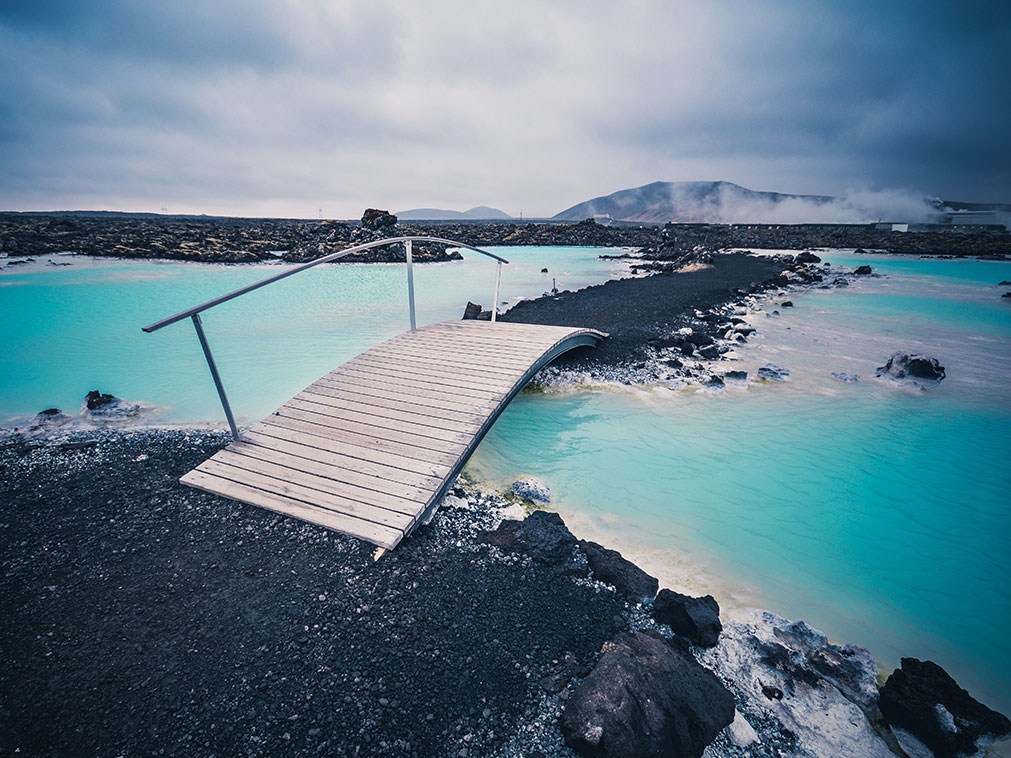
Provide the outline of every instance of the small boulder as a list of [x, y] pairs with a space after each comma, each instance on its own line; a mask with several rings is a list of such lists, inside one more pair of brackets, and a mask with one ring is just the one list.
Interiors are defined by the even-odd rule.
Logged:
[[900, 668], [893, 672], [880, 691], [879, 707], [884, 717], [892, 725], [908, 732], [921, 741], [940, 758], [975, 754], [983, 746], [991, 741], [1011, 737], [1011, 720], [977, 701], [936, 663], [903, 657]]
[[482, 311], [482, 306], [469, 301], [468, 302], [463, 313], [462, 320], [478, 320]]
[[513, 482], [510, 489], [513, 494], [539, 505], [545, 505], [550, 503], [551, 498], [550, 491], [547, 485], [535, 478], [525, 478]]
[[851, 375], [844, 372], [831, 372], [830, 376], [834, 379], [839, 381], [851, 383], [860, 381], [859, 375]]
[[659, 622], [667, 625], [675, 632], [699, 647], [711, 647], [717, 644], [722, 625], [719, 619], [719, 607], [717, 601], [710, 595], [698, 598], [680, 594], [664, 588], [659, 592], [654, 602], [653, 616]]
[[72, 417], [56, 408], [49, 408], [40, 412], [33, 418], [29, 428], [30, 433], [49, 431], [72, 421]]
[[675, 358], [671, 358], [664, 361], [666, 365], [672, 368], [681, 368], [684, 366], [683, 362]]
[[1011, 286], [1011, 281], [1005, 280], [1004, 280], [1000, 282], [998, 286]]
[[868, 265], [861, 265], [854, 270], [854, 274], [859, 275], [868, 275], [872, 274], [872, 268]]
[[549, 273], [548, 268], [547, 269], [546, 267], [541, 269], [540, 273]]
[[720, 356], [719, 349], [714, 345], [710, 345], [697, 350], [700, 356], [708, 360], [717, 360]]
[[566, 744], [581, 755], [597, 758], [655, 758], [679, 756], [698, 758], [721, 730], [733, 722], [735, 711], [734, 697], [713, 674], [701, 666], [686, 652], [658, 636], [639, 631], [632, 633], [621, 633], [603, 646], [601, 656], [593, 670], [572, 694], [559, 721]]
[[587, 557], [589, 565], [596, 579], [611, 585], [628, 598], [636, 601], [652, 599], [656, 594], [658, 589], [658, 580], [647, 573], [630, 561], [626, 559], [617, 551], [605, 548], [597, 543], [589, 541], [580, 541], [580, 546]]
[[797, 255], [795, 259], [796, 263], [821, 263], [821, 258], [813, 253], [808, 251], [804, 251]]
[[106, 393], [104, 394], [97, 390], [93, 390], [88, 393], [82, 405], [82, 415], [97, 420], [113, 420], [126, 418], [138, 414], [141, 408], [139, 403], [132, 403]]
[[537, 561], [549, 565], [568, 564], [571, 560], [577, 541], [557, 513], [545, 511], [535, 511], [523, 521], [504, 520], [497, 529], [486, 532], [479, 538], [482, 542], [494, 545], [504, 550], [525, 554]]
[[786, 368], [775, 364], [769, 363], [759, 368], [757, 371], [759, 377], [771, 381], [789, 381], [790, 377], [789, 370]]
[[744, 371], [735, 370], [726, 372], [723, 376], [724, 380], [735, 381], [740, 381], [742, 382], [747, 381], [748, 376], [748, 372]]
[[885, 365], [877, 368], [876, 376], [896, 380], [907, 380], [916, 383], [929, 382], [938, 383], [945, 378], [945, 369], [936, 359], [922, 355], [896, 352], [890, 357]]
[[791, 300], [787, 300], [780, 303], [781, 307], [794, 307], [794, 305]]

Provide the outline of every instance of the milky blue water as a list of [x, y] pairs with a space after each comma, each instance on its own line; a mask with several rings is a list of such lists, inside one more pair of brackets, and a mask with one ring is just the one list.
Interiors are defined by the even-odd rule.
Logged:
[[[627, 552], [670, 585], [714, 593], [726, 607], [760, 605], [792, 618], [803, 618], [838, 641], [865, 645], [889, 671], [902, 655], [934, 659], [983, 700], [1011, 711], [1011, 662], [1005, 647], [1011, 620], [1011, 514], [1008, 491], [1011, 433], [1011, 305], [994, 285], [1011, 277], [1011, 263], [875, 258], [833, 252], [824, 259], [851, 266], [868, 263], [889, 278], [863, 280], [851, 288], [789, 295], [795, 306], [751, 314], [759, 337], [726, 367], [750, 371], [770, 361], [791, 369], [790, 383], [754, 384], [721, 392], [657, 390], [521, 396], [502, 416], [472, 460], [471, 471], [502, 484], [518, 473], [538, 476], [550, 485], [562, 513], [582, 533]], [[949, 377], [929, 390], [908, 390], [871, 378], [895, 350], [919, 351], [940, 359]], [[862, 376], [852, 385], [831, 378], [833, 370]]]
[[[221, 422], [222, 412], [192, 326], [187, 320], [148, 335], [140, 327], [280, 271], [279, 265], [227, 265], [85, 259], [73, 256], [54, 256], [30, 265], [10, 266], [0, 272], [0, 423], [12, 424], [51, 406], [77, 412], [86, 393], [96, 388], [151, 407], [144, 417], [154, 423]], [[404, 264], [331, 264], [317, 267], [217, 307], [203, 315], [204, 328], [239, 423], [258, 421], [314, 380], [346, 360], [410, 327]], [[503, 267], [500, 300], [508, 304], [521, 297], [536, 297], [553, 286], [571, 290], [627, 273], [625, 262], [598, 259], [603, 250], [583, 248], [490, 248], [511, 262]], [[496, 268], [493, 260], [469, 251], [464, 260], [414, 266], [418, 325], [460, 317], [468, 300], [491, 307]]]
[[[1011, 456], [1011, 305], [994, 285], [1011, 277], [1011, 264], [856, 256], [833, 252], [825, 259], [848, 266], [868, 262], [888, 277], [862, 280], [850, 288], [789, 295], [796, 306], [770, 318], [773, 305], [747, 315], [760, 333], [725, 366], [753, 371], [768, 361], [791, 368], [789, 384], [755, 383], [721, 392], [657, 389], [521, 394], [503, 415], [472, 459], [471, 473], [503, 486], [520, 474], [537, 475], [551, 486], [557, 506], [577, 533], [621, 549], [677, 589], [714, 592], [728, 611], [755, 604], [824, 629], [836, 641], [864, 644], [889, 671], [903, 654], [934, 659], [985, 702], [1011, 711], [1011, 666], [1004, 643], [1011, 620], [1007, 463]], [[139, 326], [264, 275], [264, 267], [102, 262], [95, 265], [0, 273], [0, 383], [0, 419], [23, 416], [52, 405], [75, 409], [86, 390], [98, 388], [153, 405], [152, 420], [177, 423], [219, 420], [221, 414], [191, 327], [186, 322], [147, 336]], [[406, 327], [404, 267], [339, 265], [314, 270], [207, 313], [205, 324], [240, 419], [256, 420], [333, 366]], [[578, 287], [624, 269], [589, 250], [502, 250], [514, 262], [503, 274], [503, 301], [541, 293], [557, 275], [560, 288]], [[495, 266], [473, 257], [465, 262], [416, 267], [420, 323], [456, 317], [468, 299], [488, 305]], [[873, 379], [874, 370], [896, 349], [935, 355], [948, 369], [948, 379], [927, 391], [905, 389]], [[847, 385], [829, 377], [834, 370], [862, 376], [862, 381]]]

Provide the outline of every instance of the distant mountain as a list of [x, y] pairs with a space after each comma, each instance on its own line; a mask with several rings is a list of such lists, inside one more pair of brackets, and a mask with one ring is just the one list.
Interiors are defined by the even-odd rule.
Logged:
[[779, 206], [789, 201], [798, 201], [808, 206], [819, 206], [832, 203], [836, 198], [819, 195], [799, 195], [754, 191], [730, 182], [718, 181], [695, 181], [691, 182], [656, 182], [632, 189], [623, 190], [575, 205], [557, 214], [552, 220], [576, 221], [604, 214], [614, 220], [634, 221], [650, 223], [685, 222], [741, 223], [765, 221]]
[[441, 209], [425, 208], [407, 210], [396, 213], [399, 220], [507, 220], [513, 218], [501, 210], [485, 206], [478, 206], [465, 211], [445, 210]]

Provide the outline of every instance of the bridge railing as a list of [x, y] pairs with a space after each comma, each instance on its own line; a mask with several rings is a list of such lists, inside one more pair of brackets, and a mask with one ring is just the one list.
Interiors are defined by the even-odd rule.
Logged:
[[151, 324], [142, 328], [144, 332], [151, 333], [188, 318], [192, 321], [234, 439], [238, 441], [239, 435], [232, 411], [204, 331], [200, 314], [216, 306], [313, 267], [359, 252], [377, 247], [404, 243], [406, 256], [409, 312], [411, 332], [416, 330], [416, 320], [413, 269], [413, 242], [435, 242], [458, 248], [468, 249], [494, 259], [497, 263], [491, 314], [491, 321], [496, 322], [502, 264], [508, 264], [507, 260], [485, 250], [465, 243], [437, 237], [415, 235], [390, 238], [369, 242], [309, 261], [235, 290]]

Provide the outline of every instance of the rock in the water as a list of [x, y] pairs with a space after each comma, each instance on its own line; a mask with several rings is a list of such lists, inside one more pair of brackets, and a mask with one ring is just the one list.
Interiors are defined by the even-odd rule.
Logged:
[[859, 647], [831, 645], [823, 634], [801, 622], [790, 622], [774, 614], [757, 611], [743, 619], [728, 621], [716, 646], [700, 653], [702, 664], [713, 670], [735, 693], [741, 714], [756, 730], [763, 743], [770, 744], [790, 734], [794, 744], [785, 752], [792, 755], [830, 756], [842, 758], [894, 758], [894, 753], [874, 728], [867, 714], [872, 711], [877, 690], [875, 662], [867, 651]]
[[1011, 286], [1011, 281], [1007, 280], [1004, 280], [1000, 282], [998, 286]]
[[790, 377], [789, 370], [784, 367], [769, 363], [759, 368], [757, 372], [759, 377], [767, 380], [776, 381], [788, 381]]
[[514, 552], [523, 553], [542, 563], [550, 565], [567, 564], [571, 562], [577, 541], [557, 513], [545, 511], [535, 511], [523, 521], [504, 520], [497, 529], [484, 533], [480, 539], [484, 542]]
[[844, 372], [831, 372], [831, 377], [839, 381], [846, 382], [850, 382], [850, 383], [859, 381], [859, 375], [851, 375]]
[[56, 408], [49, 408], [38, 413], [33, 419], [29, 428], [29, 433], [38, 433], [52, 430], [72, 421], [72, 417]]
[[692, 643], [701, 647], [711, 647], [717, 644], [722, 627], [719, 617], [719, 607], [717, 601], [710, 595], [698, 598], [680, 594], [664, 588], [659, 593], [654, 602], [653, 616], [656, 620], [667, 625], [676, 633], [686, 638]]
[[888, 360], [885, 366], [877, 367], [876, 376], [897, 380], [904, 380], [919, 384], [926, 382], [938, 383], [945, 378], [945, 369], [936, 359], [921, 355], [896, 352]]
[[482, 306], [469, 301], [468, 302], [463, 313], [462, 320], [478, 320], [482, 311]]
[[594, 669], [572, 694], [560, 719], [560, 726], [567, 745], [581, 755], [603, 758], [617, 757], [624, 758], [697, 757], [725, 726], [733, 721], [735, 713], [733, 696], [712, 673], [703, 668], [688, 654], [662, 638], [643, 632], [623, 633], [604, 645], [600, 659]]
[[794, 304], [789, 300], [788, 300], [781, 303], [781, 307], [794, 307]]
[[140, 412], [140, 404], [129, 402], [109, 394], [104, 394], [97, 390], [92, 390], [87, 395], [82, 405], [82, 415], [98, 420], [110, 420], [126, 418], [135, 415]]
[[908, 732], [921, 741], [940, 758], [974, 754], [982, 747], [990, 742], [1011, 736], [1011, 720], [977, 701], [937, 664], [912, 658], [902, 658], [901, 667], [893, 672], [881, 689], [879, 705], [882, 713], [890, 724]]
[[626, 559], [617, 551], [606, 548], [594, 542], [581, 541], [580, 546], [587, 557], [590, 568], [597, 579], [613, 586], [624, 595], [633, 600], [644, 600], [654, 598], [658, 589], [658, 580], [647, 573], [630, 561]]
[[520, 497], [538, 504], [544, 505], [550, 503], [550, 490], [544, 483], [534, 478], [526, 478], [515, 481], [511, 486], [511, 492]]
[[808, 251], [804, 251], [797, 255], [795, 259], [797, 263], [820, 263], [822, 258]]
[[868, 275], [872, 274], [872, 268], [868, 265], [861, 265], [854, 270], [854, 274], [859, 275]]
[[748, 372], [737, 370], [729, 371], [724, 374], [724, 379], [734, 381], [746, 381], [748, 377]]
[[1001, 298], [1011, 298], [1011, 291], [1010, 291], [1002, 294]]
[[720, 354], [719, 350], [714, 344], [709, 346], [703, 347], [698, 350], [699, 355], [708, 360], [715, 360], [719, 358]]

